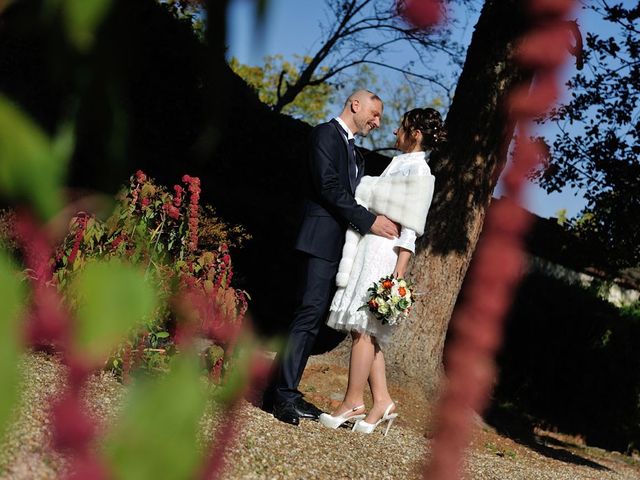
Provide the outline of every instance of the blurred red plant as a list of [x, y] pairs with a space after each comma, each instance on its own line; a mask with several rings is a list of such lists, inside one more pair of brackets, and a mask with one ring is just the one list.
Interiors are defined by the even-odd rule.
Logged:
[[442, 0], [397, 0], [397, 8], [400, 15], [406, 19], [406, 21], [418, 28], [425, 28], [437, 24], [441, 19], [444, 7]]
[[[32, 285], [32, 306], [25, 329], [28, 343], [37, 347], [59, 351], [67, 372], [64, 390], [51, 402], [52, 447], [66, 454], [70, 461], [68, 478], [107, 478], [107, 467], [94, 452], [99, 433], [97, 422], [83, 407], [82, 390], [97, 365], [84, 356], [75, 339], [72, 306], [65, 288], [71, 278], [79, 272], [90, 258], [120, 256], [149, 265], [162, 258], [165, 262], [158, 261], [159, 271], [179, 280], [171, 294], [175, 305], [180, 303], [192, 316], [180, 326], [178, 337], [183, 344], [189, 344], [195, 335], [207, 337], [231, 351], [240, 334], [247, 307], [247, 294], [230, 287], [233, 272], [228, 247], [223, 243], [214, 251], [197, 250], [200, 183], [198, 178], [184, 176], [191, 198], [188, 206], [182, 204], [182, 186], [174, 187], [177, 200], [166, 197], [164, 189], [153, 184], [143, 172], [139, 171], [133, 176], [129, 191], [120, 195], [122, 202], [111, 220], [103, 223], [83, 211], [70, 221], [70, 232], [55, 253], [46, 231], [27, 215], [16, 215], [16, 238], [20, 239], [27, 275]], [[202, 468], [206, 479], [219, 472], [223, 464], [218, 454], [226, 450], [235, 430], [234, 419], [226, 414], [214, 441], [212, 455]], [[165, 206], [189, 208], [188, 228], [182, 229], [183, 222], [176, 222], [165, 231], [160, 227], [173, 221], [162, 215]], [[230, 413], [246, 390], [246, 385], [232, 394], [225, 409]], [[220, 379], [222, 367], [229, 360], [226, 356], [215, 361], [211, 377]], [[154, 256], [153, 248], [158, 246], [163, 233], [166, 242], [162, 250], [176, 256]], [[267, 369], [255, 367], [253, 360], [249, 368], [251, 381], [261, 373], [264, 378]], [[133, 357], [139, 357], [149, 333], [144, 331]], [[139, 227], [142, 220], [147, 220], [147, 235], [129, 228], [132, 223]], [[133, 361], [130, 347], [125, 349], [124, 364]], [[186, 231], [185, 239], [174, 232]], [[170, 279], [164, 278], [165, 287], [169, 288]], [[177, 242], [175, 248], [171, 249], [170, 241]]]
[[[575, 5], [573, 0], [557, 2], [545, 0], [534, 0], [530, 2], [533, 19], [541, 22], [520, 44], [517, 56], [522, 65], [535, 69], [536, 77], [532, 86], [526, 84], [516, 88], [509, 97], [506, 106], [513, 121], [518, 121], [520, 139], [514, 151], [514, 161], [507, 171], [505, 184], [510, 197], [489, 209], [481, 238], [478, 244], [471, 269], [466, 279], [463, 302], [456, 308], [451, 323], [454, 338], [445, 353], [447, 376], [444, 390], [436, 408], [436, 426], [431, 459], [425, 469], [423, 478], [431, 480], [453, 480], [459, 478], [463, 452], [471, 437], [473, 412], [482, 412], [487, 404], [496, 374], [495, 355], [502, 341], [504, 317], [510, 305], [523, 269], [523, 237], [529, 227], [531, 219], [518, 205], [526, 175], [545, 156], [540, 144], [528, 139], [528, 122], [546, 112], [557, 98], [559, 91], [557, 72], [567, 55], [555, 45], [566, 33], [566, 22], [561, 18]], [[561, 48], [571, 49], [569, 42], [561, 41]]]

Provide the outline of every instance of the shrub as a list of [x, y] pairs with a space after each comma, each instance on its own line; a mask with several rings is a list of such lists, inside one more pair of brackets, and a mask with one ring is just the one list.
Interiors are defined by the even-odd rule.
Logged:
[[[248, 293], [232, 287], [233, 270], [228, 245], [239, 246], [250, 237], [241, 227], [229, 225], [216, 216], [213, 207], [200, 205], [200, 180], [184, 174], [181, 184], [174, 185], [172, 192], [148, 178], [141, 170], [130, 178], [130, 184], [118, 193], [113, 213], [104, 220], [80, 211], [71, 219], [68, 233], [55, 252], [54, 265], [54, 281], [64, 294], [73, 277], [93, 258], [120, 257], [143, 268], [147, 277], [156, 287], [162, 300], [151, 318], [145, 319], [145, 328], [140, 332], [132, 332], [131, 337], [118, 350], [110, 361], [109, 367], [126, 375], [133, 364], [141, 362], [151, 370], [164, 370], [163, 358], [174, 351], [178, 320], [170, 307], [180, 303], [181, 298], [189, 296], [192, 311], [181, 310], [192, 325], [223, 348], [227, 349], [228, 335], [220, 334], [220, 325], [233, 326], [237, 331], [247, 308]], [[73, 295], [65, 295], [73, 310]]]

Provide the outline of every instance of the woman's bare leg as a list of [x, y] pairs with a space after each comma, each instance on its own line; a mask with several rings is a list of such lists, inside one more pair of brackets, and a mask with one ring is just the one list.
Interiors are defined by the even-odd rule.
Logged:
[[[368, 377], [369, 377], [375, 353], [375, 347], [372, 339], [369, 335], [352, 332], [352, 343], [347, 390], [343, 402], [334, 413], [334, 415], [339, 415], [356, 407], [364, 404], [364, 391]], [[357, 413], [363, 413], [364, 409], [360, 409]]]
[[369, 384], [371, 389], [373, 400], [373, 406], [364, 420], [368, 423], [374, 423], [382, 417], [386, 408], [393, 402], [388, 389], [386, 377], [386, 372], [384, 356], [382, 351], [374, 339], [374, 355], [369, 376]]

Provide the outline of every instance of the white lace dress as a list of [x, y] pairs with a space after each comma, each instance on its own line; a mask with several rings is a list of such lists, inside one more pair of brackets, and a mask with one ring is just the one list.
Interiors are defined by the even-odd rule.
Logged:
[[[416, 231], [402, 227], [399, 238], [389, 239], [369, 233], [360, 240], [346, 286], [337, 289], [331, 304], [327, 325], [337, 330], [348, 331], [355, 331], [373, 336], [382, 347], [389, 345], [395, 326], [384, 325], [368, 310], [357, 310], [368, 301], [367, 289], [382, 277], [393, 273], [398, 256], [399, 247], [415, 252]], [[431, 175], [425, 152], [413, 152], [394, 157], [381, 176], [410, 175]]]

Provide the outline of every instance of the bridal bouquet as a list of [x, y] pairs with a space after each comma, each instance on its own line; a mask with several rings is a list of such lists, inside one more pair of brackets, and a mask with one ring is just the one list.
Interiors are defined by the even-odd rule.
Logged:
[[373, 284], [368, 290], [369, 298], [366, 304], [362, 306], [359, 310], [369, 309], [382, 324], [397, 325], [407, 317], [414, 300], [413, 297], [413, 290], [408, 282], [403, 279], [397, 279], [392, 275], [388, 275]]

